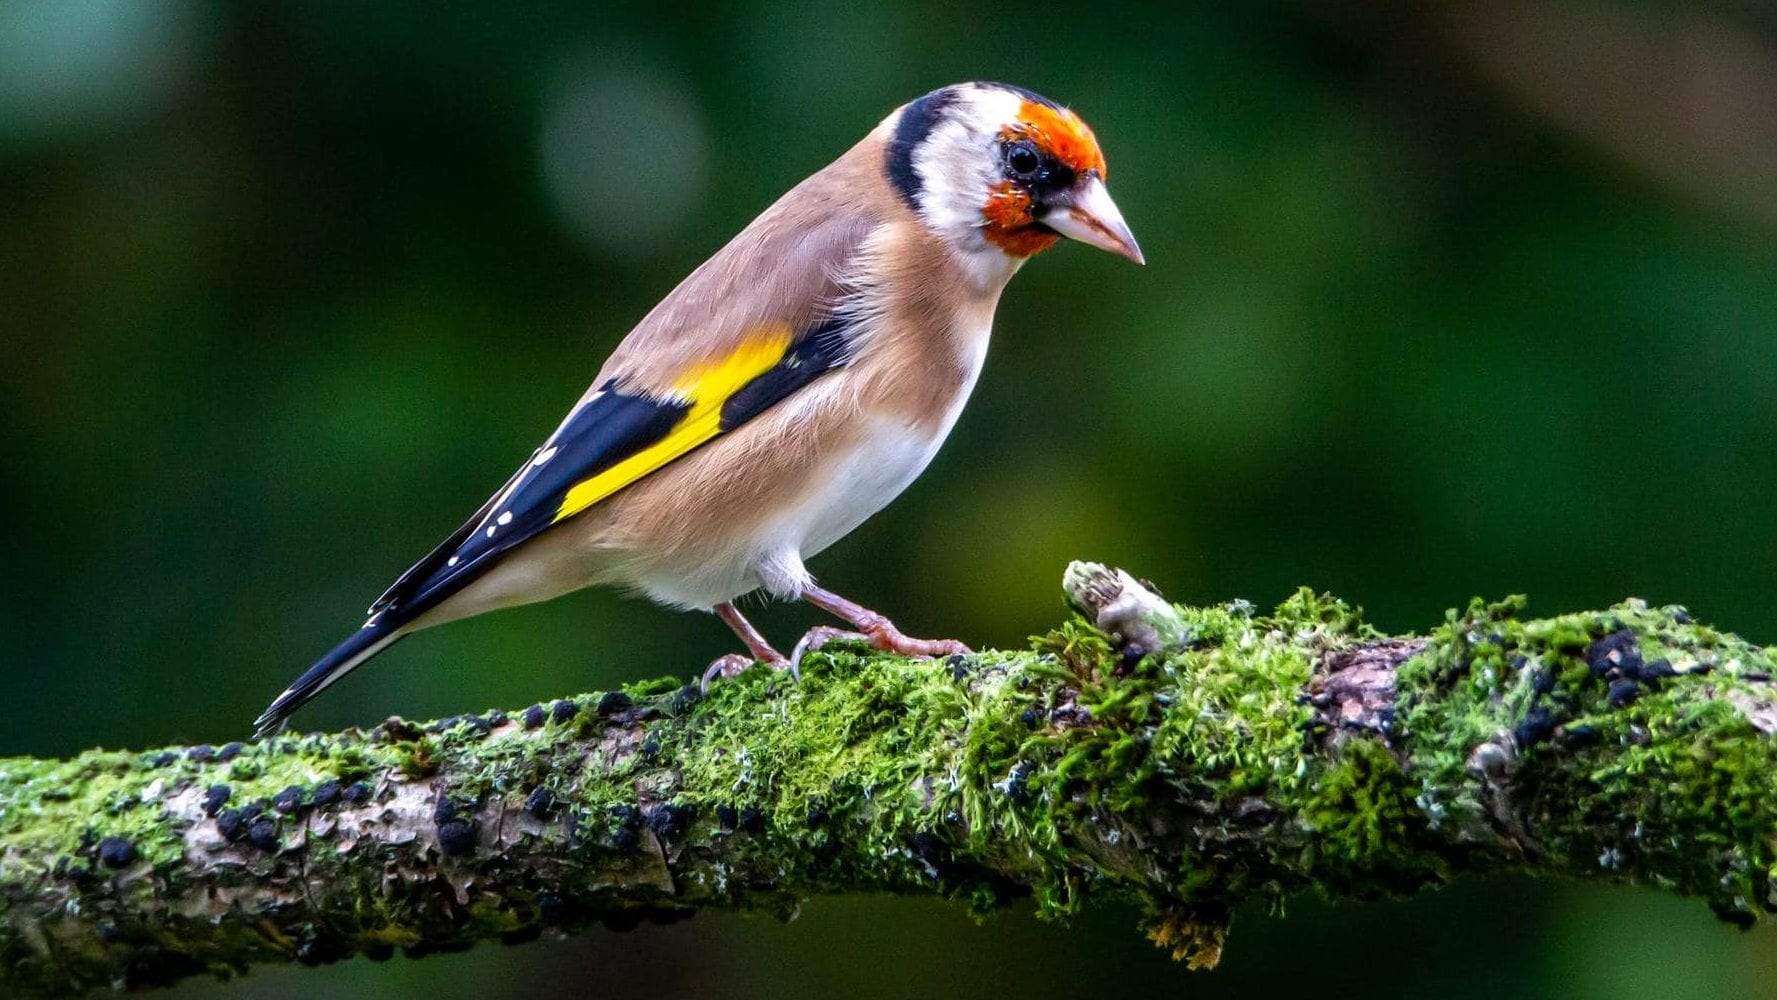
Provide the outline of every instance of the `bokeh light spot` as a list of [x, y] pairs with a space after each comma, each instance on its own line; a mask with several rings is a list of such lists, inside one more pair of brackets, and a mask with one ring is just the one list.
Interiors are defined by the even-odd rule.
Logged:
[[612, 65], [601, 59], [586, 59], [562, 74], [545, 105], [539, 139], [540, 168], [553, 206], [574, 234], [594, 248], [617, 253], [655, 251], [680, 227], [706, 188], [709, 154], [708, 131], [693, 96], [672, 78], [631, 65]]
[[161, 105], [188, 75], [197, 33], [188, 2], [137, 3], [130, 0], [10, 0], [0, 7], [0, 148], [81, 135]]

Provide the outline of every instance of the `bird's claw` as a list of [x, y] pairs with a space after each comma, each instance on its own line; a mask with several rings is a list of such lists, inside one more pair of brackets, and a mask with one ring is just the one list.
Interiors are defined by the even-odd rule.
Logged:
[[758, 663], [762, 663], [777, 671], [789, 670], [795, 678], [800, 679], [794, 662], [782, 658], [757, 660], [741, 653], [731, 653], [722, 656], [711, 662], [702, 675], [700, 692], [707, 695], [711, 683], [716, 677], [733, 678]]
[[799, 670], [802, 659], [806, 654], [816, 652], [829, 643], [836, 641], [852, 641], [866, 643], [878, 650], [914, 657], [925, 658], [972, 653], [971, 648], [957, 640], [941, 639], [934, 640], [909, 637], [902, 633], [891, 623], [885, 622], [863, 631], [850, 631], [831, 626], [817, 626], [809, 630], [796, 645], [790, 657], [790, 669], [799, 679]]
[[833, 626], [816, 626], [803, 635], [794, 648], [790, 656], [791, 671], [799, 678], [802, 659], [806, 654], [818, 651], [827, 644], [834, 641], [852, 641], [871, 643], [871, 638], [864, 633], [844, 630]]

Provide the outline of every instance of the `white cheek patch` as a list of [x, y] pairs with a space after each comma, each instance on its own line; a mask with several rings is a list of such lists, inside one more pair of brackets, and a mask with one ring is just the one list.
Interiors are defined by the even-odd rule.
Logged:
[[956, 247], [969, 254], [986, 253], [1005, 256], [980, 233], [986, 221], [981, 212], [999, 175], [999, 162], [993, 151], [997, 136], [1006, 123], [1016, 120], [1021, 104], [1019, 96], [999, 89], [964, 87], [943, 123], [936, 127], [914, 153], [914, 166], [921, 180], [920, 213], [929, 226], [948, 237]]

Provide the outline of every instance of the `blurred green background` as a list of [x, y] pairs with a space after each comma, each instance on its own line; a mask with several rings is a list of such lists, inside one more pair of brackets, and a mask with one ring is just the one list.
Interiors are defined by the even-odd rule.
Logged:
[[[1058, 620], [1058, 574], [1070, 557], [1113, 561], [1158, 581], [1175, 600], [1274, 602], [1302, 582], [1359, 600], [1384, 629], [1420, 629], [1469, 596], [1527, 591], [1540, 612], [1604, 605], [1630, 594], [1678, 602], [1759, 642], [1777, 639], [1777, 23], [1770, 5], [1461, 2], [1162, 3], [1041, 10], [1029, 3], [721, 4], [148, 3], [136, 0], [9, 0], [0, 6], [0, 488], [7, 520], [0, 538], [0, 756], [240, 738], [269, 696], [357, 623], [368, 600], [480, 502], [554, 425], [620, 335], [672, 285], [778, 194], [846, 148], [902, 100], [956, 79], [1005, 78], [1074, 105], [1096, 128], [1112, 164], [1112, 188], [1152, 262], [1144, 269], [1073, 246], [1034, 261], [1007, 291], [990, 364], [964, 420], [930, 471], [902, 500], [814, 564], [828, 585], [892, 612], [911, 632], [1013, 645]], [[983, 925], [923, 899], [815, 899], [793, 924], [732, 916], [416, 961], [268, 971], [228, 986], [194, 982], [179, 996], [227, 996], [1115, 995], [1298, 996], [1307, 988], [1449, 997], [1769, 996], [1777, 986], [1777, 936], [1717, 926], [1702, 905], [1633, 890], [1504, 879], [1466, 883], [1411, 901], [1242, 913], [1221, 971], [1190, 975], [1140, 939], [1131, 910], [1102, 909], [1072, 928], [1040, 925], [1018, 908]], [[298, 720], [312, 729], [504, 706], [696, 667], [732, 645], [718, 622], [589, 592], [427, 633], [339, 685]], [[774, 607], [757, 619], [783, 643], [815, 620], [805, 609]]]

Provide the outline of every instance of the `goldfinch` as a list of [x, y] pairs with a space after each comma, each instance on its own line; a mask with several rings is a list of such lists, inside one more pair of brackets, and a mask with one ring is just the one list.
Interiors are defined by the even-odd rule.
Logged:
[[[405, 635], [450, 621], [599, 584], [622, 586], [671, 607], [712, 611], [736, 633], [749, 652], [719, 658], [705, 675], [732, 674], [756, 661], [787, 670], [807, 651], [841, 635], [907, 655], [931, 656], [966, 651], [961, 642], [908, 638], [887, 618], [817, 585], [804, 564], [900, 495], [924, 469], [952, 428], [982, 369], [997, 299], [1022, 262], [1066, 237], [1143, 263], [1141, 252], [1105, 187], [1106, 163], [1092, 132], [1074, 112], [1018, 86], [978, 82], [943, 87], [898, 108], [850, 150], [785, 194], [679, 285], [627, 335], [558, 428], [481, 508], [377, 598], [366, 622], [279, 695], [256, 721], [259, 736], [275, 732], [308, 700]], [[734, 600], [760, 588], [774, 598], [807, 601], [856, 629], [815, 628], [785, 657], [742, 616]]]

